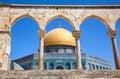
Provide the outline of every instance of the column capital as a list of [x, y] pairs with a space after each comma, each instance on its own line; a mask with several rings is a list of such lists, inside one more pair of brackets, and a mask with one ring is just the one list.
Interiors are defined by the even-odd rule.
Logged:
[[107, 36], [110, 36], [112, 38], [116, 38], [116, 35], [118, 31], [116, 30], [114, 30], [110, 29], [107, 34], [109, 35]]
[[40, 37], [41, 38], [42, 38], [46, 35], [46, 31], [44, 30], [39, 30], [38, 33]]
[[79, 39], [82, 33], [82, 31], [78, 30], [74, 30], [72, 33], [75, 38], [78, 39]]

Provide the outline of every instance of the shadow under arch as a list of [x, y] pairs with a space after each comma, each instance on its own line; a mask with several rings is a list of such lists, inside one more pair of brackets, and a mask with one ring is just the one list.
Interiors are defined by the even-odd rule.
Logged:
[[10, 26], [11, 30], [12, 28], [17, 21], [23, 18], [27, 17], [31, 18], [38, 24], [40, 29], [41, 29], [41, 26], [39, 25], [39, 21], [35, 18], [29, 14], [25, 14], [21, 15], [16, 18], [14, 19], [16, 20], [13, 20]]
[[94, 18], [97, 19], [103, 23], [104, 23], [107, 28], [110, 29], [110, 25], [102, 18], [96, 15], [92, 15], [85, 17], [79, 26], [80, 27], [82, 23], [86, 20], [90, 18]]
[[45, 30], [47, 26], [52, 20], [53, 20], [57, 18], [62, 18], [69, 22], [72, 26], [72, 27], [75, 31], [75, 26], [73, 22], [67, 17], [63, 15], [57, 15], [50, 17], [47, 21], [45, 25]]

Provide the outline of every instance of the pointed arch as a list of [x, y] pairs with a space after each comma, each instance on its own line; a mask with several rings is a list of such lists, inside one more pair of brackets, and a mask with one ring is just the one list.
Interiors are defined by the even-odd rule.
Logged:
[[[38, 52], [39, 44], [40, 41], [39, 38], [38, 32], [39, 28], [38, 24], [34, 18], [35, 17], [29, 16], [31, 15], [23, 14], [25, 15], [21, 15], [17, 17], [15, 17], [12, 23], [11, 30], [10, 28], [11, 36], [11, 40], [10, 42], [12, 47], [11, 48], [11, 53], [10, 58], [17, 59], [15, 58], [14, 58], [16, 54], [13, 53], [17, 52], [21, 52], [20, 51], [24, 53], [21, 53], [21, 57], [22, 56], [26, 54], [31, 54], [33, 50], [34, 51]], [[18, 58], [20, 55], [19, 53]], [[30, 18], [25, 18], [28, 17]]]
[[97, 19], [105, 24], [108, 29], [110, 29], [110, 25], [106, 22], [107, 21], [102, 18], [96, 15], [89, 15], [91, 16], [87, 16], [84, 18], [83, 19], [79, 26], [81, 26], [82, 23], [86, 20], [90, 18], [94, 18]]
[[62, 18], [66, 20], [67, 21], [72, 25], [73, 29], [75, 29], [75, 26], [72, 20], [71, 20], [67, 17], [64, 15], [57, 15], [53, 16], [47, 19], [49, 20], [46, 21], [45, 28], [46, 28], [48, 24], [49, 23], [53, 20], [57, 18]]
[[21, 19], [25, 17], [28, 17], [33, 19], [39, 26], [40, 29], [41, 27], [39, 24], [39, 22], [36, 18], [29, 14], [24, 14], [22, 15], [21, 15], [14, 19], [11, 23], [10, 29], [11, 28], [12, 30], [12, 27], [15, 23], [16, 22]]

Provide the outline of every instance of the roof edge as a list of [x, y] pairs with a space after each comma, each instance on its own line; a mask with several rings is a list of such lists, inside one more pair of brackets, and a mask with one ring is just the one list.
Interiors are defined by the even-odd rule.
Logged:
[[41, 5], [37, 4], [32, 5], [34, 4], [2, 4], [2, 6], [4, 6], [8, 7], [6, 6], [11, 7], [42, 7], [49, 8], [47, 7], [51, 8], [49, 7], [55, 8], [59, 8], [57, 7], [62, 8], [120, 8], [120, 5], [47, 5], [39, 4]]

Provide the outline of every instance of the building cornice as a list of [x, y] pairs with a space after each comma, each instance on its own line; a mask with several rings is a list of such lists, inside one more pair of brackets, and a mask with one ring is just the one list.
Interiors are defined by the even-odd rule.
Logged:
[[120, 8], [120, 5], [43, 5], [39, 4], [41, 5], [34, 4], [36, 5], [26, 4], [2, 4], [2, 7], [12, 7], [10, 8], [14, 7], [12, 8], [16, 7], [20, 8], [21, 7], [25, 7], [29, 8], [33, 7], [46, 8], [81, 8], [86, 9], [84, 8], [91, 9], [95, 9], [93, 8], [97, 9], [96, 8], [102, 9], [106, 8], [104, 9], [113, 9]]

